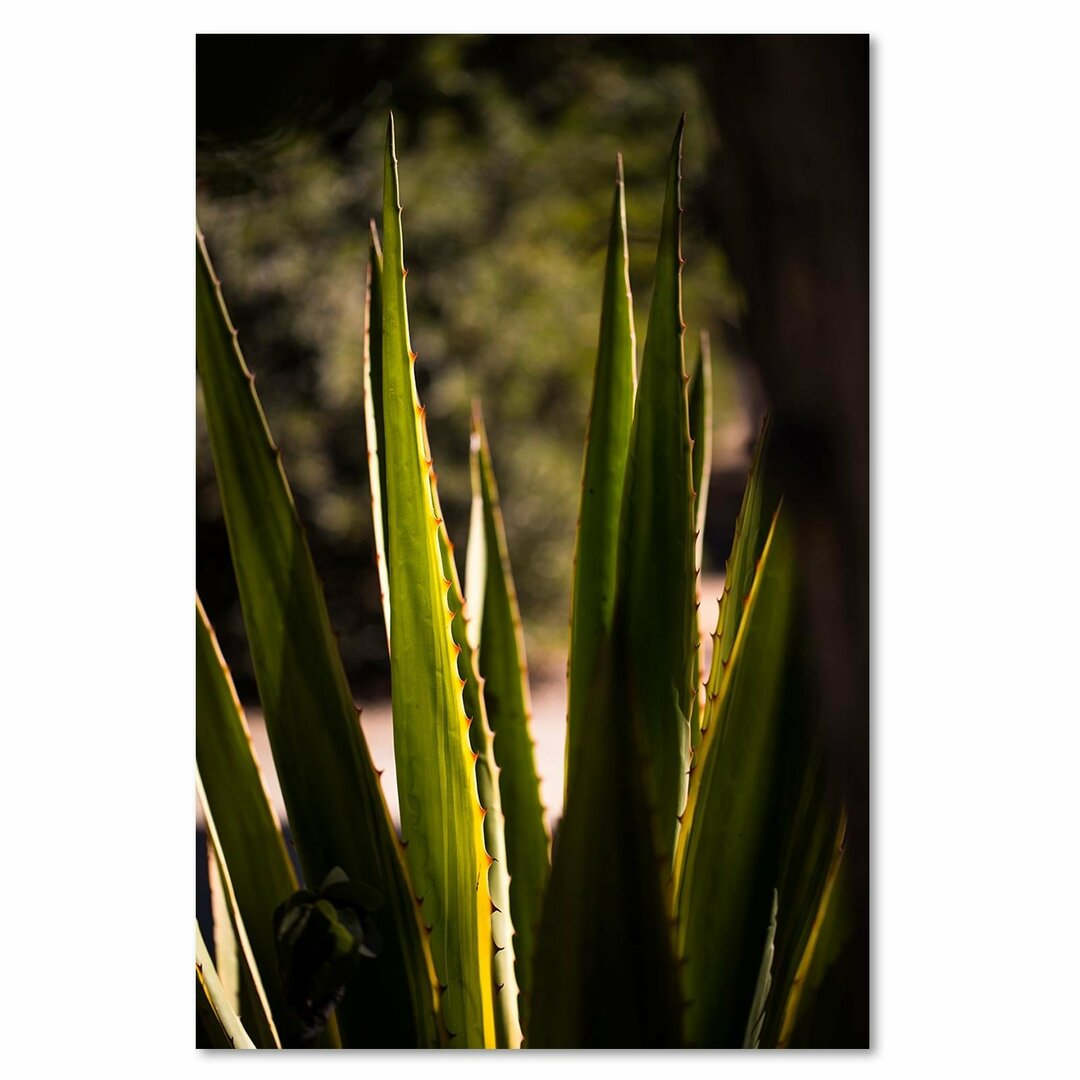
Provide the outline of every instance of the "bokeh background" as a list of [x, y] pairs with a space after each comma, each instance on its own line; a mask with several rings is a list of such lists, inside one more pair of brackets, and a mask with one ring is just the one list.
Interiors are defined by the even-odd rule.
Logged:
[[[641, 357], [663, 195], [663, 167], [680, 113], [687, 112], [683, 163], [684, 299], [688, 354], [702, 329], [711, 334], [715, 369], [713, 474], [705, 539], [705, 623], [730, 543], [753, 438], [766, 408], [773, 418], [770, 469], [794, 518], [800, 564], [801, 646], [813, 673], [812, 703], [849, 810], [848, 863], [862, 921], [843, 976], [859, 1018], [842, 1038], [867, 1046], [870, 848], [869, 630], [870, 46], [865, 36], [362, 36], [197, 37], [197, 214], [309, 535], [352, 687], [363, 708], [369, 742], [388, 732], [388, 665], [372, 542], [361, 391], [363, 302], [369, 219], [379, 217], [386, 112], [394, 110], [398, 135], [412, 334], [444, 510], [460, 554], [468, 526], [468, 411], [473, 395], [483, 398], [523, 617], [537, 711], [562, 724], [557, 689], [564, 674], [571, 557], [616, 152], [625, 157], [631, 267]], [[197, 416], [197, 586], [246, 704], [258, 705], [205, 432]]]
[[[388, 108], [395, 110], [401, 164], [411, 325], [442, 497], [453, 537], [464, 547], [469, 493], [468, 436], [470, 397], [481, 396], [490, 433], [532, 663], [538, 676], [564, 663], [572, 550], [585, 428], [597, 342], [600, 293], [616, 152], [624, 153], [638, 341], [643, 344], [669, 145], [680, 113], [689, 114], [684, 159], [687, 352], [706, 328], [716, 343], [716, 467], [707, 563], [722, 568], [745, 473], [747, 445], [763, 408], [750, 365], [734, 362], [721, 331], [738, 320], [739, 300], [702, 193], [717, 138], [693, 63], [692, 42], [685, 38], [483, 37], [200, 38], [198, 41], [198, 215], [310, 536], [354, 691], [365, 696], [387, 692], [388, 664], [378, 604], [363, 434], [361, 356], [369, 218], [381, 218], [382, 153]], [[205, 435], [201, 426], [198, 453], [198, 587], [245, 695], [255, 691]]]

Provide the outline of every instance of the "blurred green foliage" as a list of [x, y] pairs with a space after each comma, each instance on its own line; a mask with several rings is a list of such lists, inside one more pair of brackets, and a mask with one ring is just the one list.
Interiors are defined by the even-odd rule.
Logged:
[[[361, 353], [368, 222], [381, 202], [381, 150], [388, 107], [395, 111], [403, 173], [410, 317], [420, 383], [447, 522], [462, 554], [468, 515], [470, 398], [482, 392], [531, 659], [540, 666], [564, 654], [583, 441], [597, 341], [602, 272], [616, 151], [624, 154], [639, 359], [644, 337], [663, 194], [665, 160], [679, 113], [688, 112], [684, 162], [684, 305], [689, 363], [700, 327], [718, 331], [737, 316], [738, 298], [699, 197], [715, 138], [695, 72], [689, 38], [499, 38], [441, 37], [332, 39], [330, 62], [338, 73], [356, 57], [358, 75], [334, 84], [333, 100], [303, 117], [259, 117], [259, 130], [236, 135], [236, 109], [219, 132], [204, 96], [199, 101], [197, 212], [311, 540], [354, 689], [380, 689], [388, 670], [374, 561], [363, 430]], [[244, 693], [250, 669], [200, 408], [197, 454], [198, 587]], [[254, 67], [290, 56], [288, 39], [261, 40], [201, 39], [198, 94], [220, 93], [222, 58], [247, 55]], [[716, 429], [728, 428], [742, 410], [734, 371], [716, 347]], [[312, 48], [292, 39], [310, 67]]]

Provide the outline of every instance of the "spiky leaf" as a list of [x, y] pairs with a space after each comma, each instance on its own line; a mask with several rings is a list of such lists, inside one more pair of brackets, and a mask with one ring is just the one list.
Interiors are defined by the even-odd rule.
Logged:
[[[477, 791], [483, 812], [484, 845], [492, 860], [487, 875], [492, 904], [491, 922], [493, 951], [492, 970], [496, 1046], [500, 1048], [518, 1048], [522, 1042], [515, 963], [514, 934], [509, 895], [509, 874], [498, 776], [479, 675], [456, 564], [432, 472], [431, 494], [433, 507], [440, 524], [438, 538], [443, 574], [452, 584], [446, 595], [452, 615], [451, 633], [460, 651], [458, 668], [466, 682], [462, 691], [471, 747], [476, 754]], [[373, 320], [371, 314], [376, 298], [381, 296], [382, 254], [373, 223], [366, 319], [365, 358], [365, 410], [368, 434], [369, 466], [377, 459], [380, 468], [369, 468], [373, 508], [384, 503], [385, 464], [383, 412], [381, 407], [381, 307]], [[380, 534], [378, 513], [373, 515], [381, 576], [386, 573], [385, 536]], [[388, 642], [390, 637], [389, 591], [384, 592], [384, 613]], [[425, 417], [421, 420], [426, 456], [431, 457]]]
[[831, 965], [835, 962], [847, 940], [850, 930], [850, 918], [846, 906], [843, 873], [843, 855], [846, 830], [846, 815], [841, 812], [824, 877], [817, 892], [811, 920], [798, 954], [798, 965], [783, 997], [779, 998], [782, 1008], [778, 1008], [779, 1030], [776, 1040], [778, 1046], [812, 1045], [814, 999], [818, 994]]
[[387, 563], [386, 480], [382, 383], [382, 280], [383, 266], [382, 253], [375, 222], [371, 220], [369, 255], [365, 301], [365, 328], [363, 358], [363, 377], [366, 439], [375, 551], [381, 598], [388, 643], [390, 639], [390, 602]]
[[785, 688], [784, 747], [780, 765], [782, 794], [777, 805], [777, 848], [779, 855], [778, 889], [784, 914], [776, 938], [772, 1006], [768, 1011], [762, 1034], [762, 1044], [770, 1047], [779, 1043], [785, 1008], [812, 944], [822, 900], [842, 834], [843, 811], [838, 792], [829, 782], [824, 744], [812, 708], [810, 658], [804, 642], [797, 641]]
[[495, 1043], [492, 982], [491, 903], [487, 881], [489, 858], [484, 849], [482, 815], [477, 790], [474, 752], [470, 746], [447, 595], [452, 583], [443, 572], [438, 542], [440, 521], [432, 501], [432, 468], [421, 424], [422, 408], [417, 397], [407, 316], [400, 202], [392, 116], [387, 131], [384, 177], [383, 400], [386, 441], [387, 557], [392, 612], [390, 645], [395, 754], [403, 831], [412, 877], [422, 902], [436, 971], [443, 988], [443, 1016], [454, 1046], [491, 1046]]
[[517, 982], [520, 990], [522, 1026], [527, 1035], [533, 964], [544, 891], [550, 870], [549, 841], [540, 794], [531, 729], [531, 708], [524, 639], [491, 456], [479, 404], [473, 414], [472, 467], [474, 490], [479, 494], [482, 511], [482, 533], [470, 536], [470, 546], [481, 543], [486, 554], [478, 659], [488, 720], [490, 724], [505, 819], [506, 846], [510, 879], [510, 903], [514, 921]]
[[220, 869], [212, 845], [208, 844], [206, 852], [215, 963], [219, 978], [231, 1004], [238, 1014], [242, 1014], [241, 1001], [241, 959]]
[[246, 1025], [257, 1045], [264, 1048], [280, 1048], [281, 1040], [272, 1016], [267, 996], [237, 899], [229, 868], [224, 855], [220, 838], [198, 768], [196, 772], [196, 786], [199, 803], [202, 810], [209, 848], [213, 853], [224, 902], [235, 940], [239, 962], [254, 992], [251, 996], [252, 1009], [245, 1015]]
[[444, 529], [439, 535], [446, 541], [442, 547], [444, 566], [453, 582], [448, 598], [455, 617], [452, 626], [455, 643], [461, 648], [459, 666], [465, 680], [463, 695], [466, 713], [472, 719], [469, 728], [470, 744], [477, 755], [476, 766], [477, 789], [484, 812], [484, 843], [492, 861], [487, 875], [492, 904], [493, 977], [496, 1043], [499, 1048], [519, 1048], [523, 1039], [516, 969], [515, 929], [511, 913], [509, 862], [506, 845], [505, 822], [492, 734], [487, 717], [482, 682], [476, 662], [475, 647], [470, 643], [464, 603], [450, 546]]
[[683, 1004], [671, 935], [668, 859], [660, 851], [644, 756], [644, 737], [633, 717], [611, 709], [605, 699], [613, 662], [610, 648], [604, 648], [590, 695], [581, 737], [579, 763], [559, 830], [537, 945], [534, 994], [527, 1045], [542, 1048], [668, 1048], [681, 1046]]
[[694, 680], [690, 731], [692, 748], [696, 749], [700, 742], [704, 700], [704, 690], [701, 666], [701, 641], [698, 616], [701, 600], [700, 589], [706, 512], [711, 471], [712, 441], [712, 389], [711, 358], [708, 332], [704, 330], [700, 331], [698, 360], [691, 377], [689, 391], [689, 416], [692, 446], [692, 480], [695, 496], [695, 527], [696, 531], [695, 562], [697, 573], [695, 579], [695, 603], [691, 618], [691, 631], [695, 654], [692, 674]]
[[615, 619], [618, 681], [625, 686], [624, 702], [645, 735], [646, 756], [655, 793], [661, 851], [670, 858], [685, 798], [690, 748], [689, 718], [692, 711], [693, 664], [697, 663], [692, 620], [695, 604], [694, 502], [681, 303], [680, 203], [680, 166], [683, 124], [681, 119], [671, 151], [652, 301], [633, 421], [620, 533], [619, 582]]
[[230, 1004], [228, 994], [220, 982], [200, 931], [196, 923], [196, 1014], [201, 1028], [211, 1048], [232, 1049], [257, 1049]]
[[434, 977], [419, 915], [400, 848], [359, 722], [306, 540], [283, 469], [231, 325], [200, 233], [197, 244], [197, 359], [212, 454], [260, 697], [289, 819], [306, 880], [320, 882], [333, 867], [340, 865], [353, 880], [370, 882], [386, 897], [385, 946], [378, 960], [367, 966], [363, 982], [352, 985], [337, 1014], [345, 1044], [422, 1047], [437, 1043]]
[[[435, 515], [440, 521], [438, 540], [443, 574], [452, 584], [446, 595], [452, 615], [451, 630], [455, 644], [461, 649], [458, 667], [464, 678], [463, 701], [469, 724], [469, 741], [476, 755], [477, 790], [484, 815], [484, 845], [492, 860], [487, 876], [492, 903], [492, 971], [496, 1046], [516, 1049], [522, 1041], [518, 1007], [518, 989], [514, 967], [514, 935], [509, 896], [509, 877], [498, 775], [470, 630], [451, 543], [432, 472], [431, 495]], [[383, 610], [388, 642], [390, 638], [390, 614], [386, 556], [385, 517], [378, 508], [385, 505], [385, 431], [382, 404], [382, 337], [381, 332], [382, 252], [373, 222], [365, 321], [365, 414], [367, 426], [369, 473], [380, 576], [384, 590]], [[424, 417], [421, 422], [426, 458], [432, 457]]]
[[616, 596], [619, 525], [637, 379], [622, 158], [619, 154], [604, 277], [599, 342], [583, 461], [580, 508], [576, 535], [571, 605], [565, 791], [574, 772], [590, 681], [595, 670], [597, 658], [611, 630]]
[[764, 538], [763, 533], [771, 518], [773, 507], [767, 505], [765, 467], [770, 428], [768, 416], [763, 421], [736, 522], [731, 551], [726, 566], [724, 590], [720, 603], [716, 630], [713, 636], [713, 654], [706, 689], [706, 702], [700, 730], [706, 731], [715, 719], [719, 708], [719, 692], [734, 645], [756, 568], [756, 563]]
[[701, 565], [708, 492], [711, 475], [712, 441], [712, 367], [709, 333], [702, 329], [699, 338], [698, 360], [691, 377], [689, 391], [689, 418], [692, 443], [692, 481], [695, 494], [696, 561], [699, 569]]
[[516, 969], [517, 946], [510, 893], [510, 872], [506, 841], [506, 821], [503, 809], [499, 770], [495, 760], [494, 741], [487, 716], [482, 680], [477, 665], [475, 650], [469, 636], [469, 624], [465, 616], [465, 602], [461, 591], [451, 545], [444, 524], [440, 530], [440, 546], [445, 574], [453, 581], [447, 597], [454, 615], [451, 627], [455, 643], [460, 649], [459, 666], [464, 678], [463, 698], [466, 714], [470, 718], [469, 737], [476, 759], [477, 790], [484, 813], [484, 843], [492, 861], [488, 871], [488, 882], [492, 903], [493, 980], [496, 1045], [500, 1048], [519, 1048], [523, 1039], [520, 993]]
[[[197, 762], [238, 903], [276, 1026], [287, 1046], [292, 1041], [291, 1020], [276, 965], [273, 925], [273, 910], [298, 887], [283, 836], [261, 774], [244, 714], [214, 632], [198, 597], [196, 601], [196, 742]], [[330, 1046], [337, 1042], [334, 1024]]]
[[695, 766], [676, 858], [676, 902], [680, 954], [684, 959], [688, 998], [687, 1037], [692, 1046], [734, 1048], [741, 1047], [760, 969], [761, 943], [765, 939], [775, 878], [770, 879], [771, 810], [776, 793], [776, 760], [782, 737], [779, 707], [793, 597], [793, 554], [785, 516], [779, 511], [765, 546], [721, 690], [719, 718], [704, 735], [701, 764]]
[[758, 979], [752, 1001], [743, 1042], [743, 1049], [754, 1049], [759, 1048], [766, 1010], [773, 981], [773, 966], [775, 955], [775, 942], [777, 927], [778, 893], [775, 889], [773, 893], [772, 911], [760, 964]]

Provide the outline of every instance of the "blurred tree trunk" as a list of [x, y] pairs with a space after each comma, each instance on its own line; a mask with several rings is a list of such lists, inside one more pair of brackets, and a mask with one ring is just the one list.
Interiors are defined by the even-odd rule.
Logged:
[[869, 231], [869, 40], [866, 36], [812, 37], [733, 36], [702, 39], [697, 63], [720, 134], [720, 150], [712, 166], [711, 207], [735, 275], [745, 291], [746, 309], [742, 322], [743, 346], [760, 372], [774, 418], [773, 464], [796, 518], [817, 695], [835, 777], [843, 787], [850, 815], [847, 855], [859, 925], [845, 964], [854, 976], [846, 1009], [851, 1025], [830, 1045], [867, 1046], [869, 1035]]

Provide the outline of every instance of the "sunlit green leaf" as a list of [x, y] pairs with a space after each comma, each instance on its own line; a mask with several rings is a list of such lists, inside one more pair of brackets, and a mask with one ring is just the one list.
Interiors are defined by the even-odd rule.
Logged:
[[196, 923], [196, 1014], [201, 1027], [212, 1047], [226, 1049], [256, 1049], [231, 1005], [227, 994], [218, 977], [199, 928]]
[[[483, 812], [484, 846], [492, 861], [487, 873], [492, 905], [492, 971], [496, 1046], [516, 1049], [522, 1042], [515, 963], [514, 931], [509, 898], [509, 873], [498, 775], [475, 656], [453, 551], [432, 472], [430, 489], [433, 509], [440, 522], [438, 538], [442, 571], [451, 584], [446, 594], [452, 616], [451, 631], [455, 643], [461, 650], [458, 667], [466, 681], [461, 694], [469, 726], [470, 743], [476, 755], [477, 790]], [[382, 255], [376, 230], [372, 223], [365, 339], [365, 414], [367, 425], [369, 471], [380, 576], [384, 583], [383, 606], [388, 642], [390, 637], [389, 593], [386, 578], [386, 541], [379, 524], [386, 519], [377, 508], [384, 504], [385, 464], [382, 395], [381, 297]], [[421, 424], [426, 458], [432, 457], [424, 419]]]
[[214, 949], [215, 967], [230, 1004], [238, 1014], [242, 1013], [240, 1001], [241, 995], [241, 964], [238, 945], [219, 867], [211, 845], [207, 845], [207, 863], [213, 933], [212, 937]]
[[482, 680], [477, 666], [475, 648], [469, 638], [469, 628], [452, 549], [444, 523], [440, 528], [440, 546], [444, 571], [452, 583], [447, 599], [454, 615], [451, 627], [455, 643], [460, 647], [459, 667], [464, 676], [463, 698], [466, 714], [470, 718], [469, 731], [470, 744], [476, 754], [476, 776], [479, 799], [484, 811], [484, 844], [491, 859], [488, 881], [492, 904], [491, 926], [494, 952], [492, 965], [496, 1042], [499, 1048], [518, 1048], [522, 1041], [521, 1003], [516, 967], [517, 940], [510, 891], [510, 868], [506, 843], [506, 824], [500, 788], [499, 770], [495, 760], [494, 742], [486, 711]]
[[459, 673], [447, 594], [453, 583], [444, 573], [438, 544], [440, 521], [432, 501], [432, 468], [421, 421], [424, 412], [417, 397], [407, 315], [400, 203], [392, 117], [387, 132], [384, 178], [383, 391], [386, 461], [387, 561], [392, 613], [390, 643], [395, 754], [403, 831], [410, 869], [422, 906], [436, 972], [443, 988], [442, 1013], [453, 1046], [493, 1046], [495, 1042], [492, 975], [491, 904], [475, 765], [462, 698], [464, 682]]
[[548, 879], [550, 842], [544, 821], [531, 728], [532, 711], [528, 683], [524, 637], [516, 597], [492, 461], [479, 405], [474, 408], [472, 448], [473, 483], [482, 508], [482, 532], [470, 535], [470, 546], [482, 544], [486, 555], [479, 634], [479, 670], [483, 680], [483, 693], [499, 774], [510, 881], [510, 901], [514, 925], [517, 981], [521, 994], [521, 1024], [527, 1036], [534, 956], [544, 891]]
[[370, 241], [365, 302], [365, 327], [363, 361], [363, 378], [366, 441], [375, 549], [380, 590], [388, 643], [390, 636], [390, 603], [387, 562], [386, 509], [386, 468], [384, 443], [382, 351], [382, 253], [375, 222], [370, 222]]

